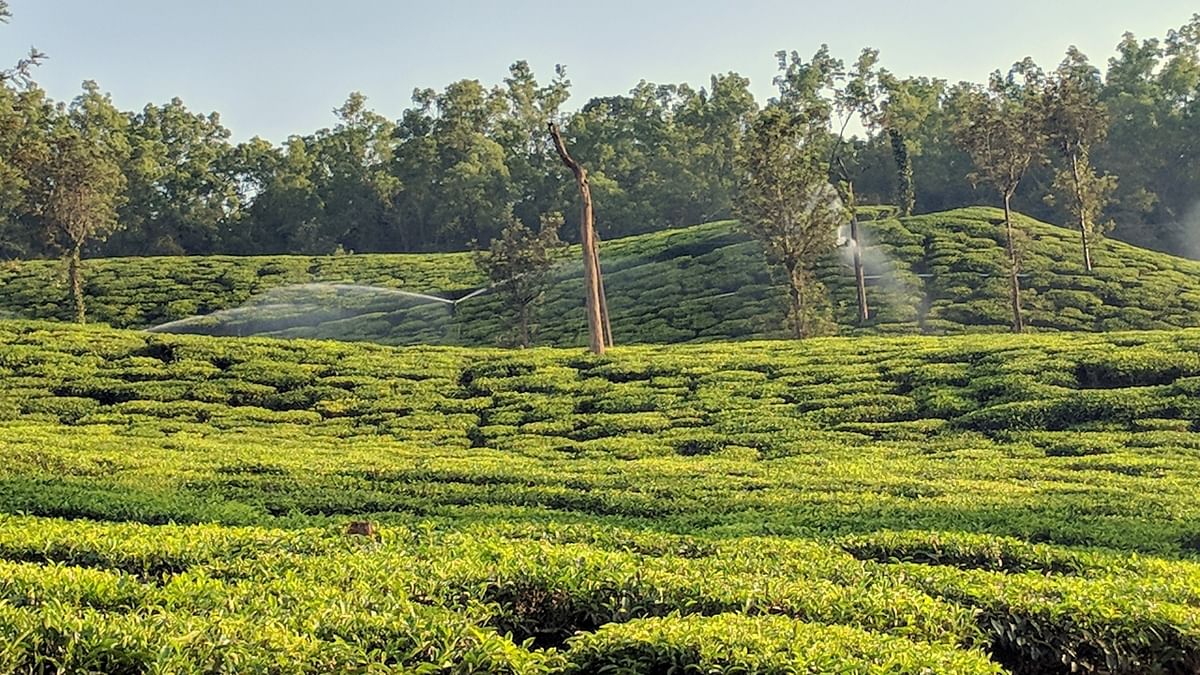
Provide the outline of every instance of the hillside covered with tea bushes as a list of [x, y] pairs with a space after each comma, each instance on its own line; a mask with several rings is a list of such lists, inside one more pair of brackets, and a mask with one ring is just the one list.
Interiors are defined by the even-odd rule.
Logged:
[[[550, 348], [515, 351], [168, 335], [13, 320], [0, 326], [0, 672], [567, 672], [696, 670], [706, 672], [1192, 673], [1200, 662], [1200, 331], [1070, 334], [826, 338], [806, 341], [620, 347], [603, 357]], [[379, 524], [379, 541], [343, 533], [357, 519]]]
[[[241, 335], [256, 334], [372, 341], [395, 344], [454, 344], [488, 346], [503, 343], [509, 330], [495, 296], [485, 294], [452, 306], [349, 285], [394, 288], [458, 299], [484, 284], [467, 253], [418, 255], [387, 255], [129, 258], [87, 261], [86, 286], [92, 320], [118, 327], [146, 327], [251, 304], [249, 308], [173, 327], [177, 331]], [[831, 293], [835, 333], [954, 333], [1005, 330], [1010, 323], [999, 210], [972, 208], [895, 220], [883, 217], [865, 224], [872, 324], [857, 329], [852, 277], [844, 251], [829, 257], [819, 275]], [[784, 292], [767, 270], [756, 247], [728, 221], [605, 242], [602, 253], [614, 333], [618, 345], [783, 337]], [[1095, 274], [1083, 272], [1075, 231], [1020, 218], [1024, 256], [1023, 299], [1029, 325], [1038, 330], [1102, 331], [1200, 326], [1200, 264], [1108, 240], [1097, 244]], [[36, 261], [0, 265], [0, 311], [11, 317], [66, 320], [72, 315], [60, 264]], [[584, 344], [581, 275], [571, 252], [546, 297], [536, 337], [541, 343], [564, 346]]]

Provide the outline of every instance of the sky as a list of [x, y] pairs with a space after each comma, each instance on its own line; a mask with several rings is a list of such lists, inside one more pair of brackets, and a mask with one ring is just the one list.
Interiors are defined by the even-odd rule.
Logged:
[[84, 80], [96, 80], [124, 110], [181, 97], [194, 112], [218, 111], [238, 141], [257, 136], [276, 142], [334, 124], [332, 112], [353, 91], [362, 91], [377, 112], [396, 119], [410, 103], [413, 88], [437, 88], [464, 77], [499, 84], [513, 61], [527, 59], [543, 82], [550, 79], [556, 64], [564, 64], [573, 86], [568, 108], [576, 109], [593, 96], [627, 93], [638, 82], [707, 84], [710, 74], [735, 71], [749, 78], [760, 101], [771, 95], [777, 50], [796, 50], [807, 58], [823, 43], [849, 63], [867, 44], [881, 51], [881, 65], [900, 75], [918, 74], [976, 82], [1028, 55], [1047, 67], [1059, 62], [1068, 45], [1077, 45], [1099, 65], [1109, 58], [1124, 31], [1151, 38], [1183, 25], [1197, 9], [1195, 0], [860, 0], [853, 2], [811, 2], [807, 0], [640, 0], [607, 0], [603, 2], [338, 0], [10, 0], [12, 23], [0, 27], [0, 64], [11, 64], [33, 45], [51, 57], [34, 75], [55, 99], [73, 98]]

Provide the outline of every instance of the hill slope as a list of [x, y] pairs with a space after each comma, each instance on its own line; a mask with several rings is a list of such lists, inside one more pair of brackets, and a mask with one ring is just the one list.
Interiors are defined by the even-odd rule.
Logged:
[[[953, 672], [957, 673], [1194, 672], [1200, 663], [1200, 508], [1194, 489], [1200, 477], [1200, 331], [1075, 335], [866, 338], [708, 345], [622, 347], [599, 359], [573, 349], [512, 351], [161, 335], [44, 323], [0, 322], [0, 515], [0, 670], [7, 672], [401, 672], [436, 663], [438, 672], [736, 671], [741, 672]], [[347, 520], [382, 522], [381, 542], [344, 536]]]
[[[489, 294], [463, 301], [452, 314], [448, 305], [379, 294], [369, 289], [306, 286], [275, 294], [258, 294], [303, 283], [357, 284], [460, 297], [483, 284], [466, 253], [449, 254], [112, 259], [88, 261], [87, 287], [93, 320], [119, 327], [145, 327], [254, 302], [253, 308], [176, 328], [180, 330], [233, 334], [262, 334], [410, 343], [493, 345], [501, 341], [505, 327]], [[783, 336], [784, 293], [765, 269], [756, 245], [737, 232], [733, 223], [723, 222], [605, 242], [602, 257], [617, 343], [670, 342]], [[867, 333], [946, 333], [1005, 330], [1009, 322], [999, 210], [974, 208], [908, 218], [872, 221], [866, 225], [873, 319]], [[1086, 331], [1200, 326], [1200, 264], [1108, 240], [1097, 245], [1095, 274], [1083, 273], [1074, 232], [1023, 218], [1019, 225], [1027, 237], [1023, 300], [1029, 325], [1037, 329]], [[16, 317], [67, 319], [70, 314], [58, 265], [49, 261], [0, 266], [0, 310]], [[582, 286], [576, 265], [566, 264], [547, 297], [539, 333], [541, 342], [559, 345], [583, 344]], [[842, 253], [825, 260], [819, 275], [832, 294], [832, 317], [841, 333], [856, 332], [852, 279]]]

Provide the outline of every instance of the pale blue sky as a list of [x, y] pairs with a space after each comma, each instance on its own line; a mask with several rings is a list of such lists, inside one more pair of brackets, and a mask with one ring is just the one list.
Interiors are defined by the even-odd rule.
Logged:
[[1103, 64], [1126, 29], [1141, 37], [1160, 36], [1186, 22], [1196, 8], [1195, 0], [1007, 0], [866, 0], [820, 3], [802, 0], [538, 2], [534, 0], [410, 2], [375, 0], [10, 0], [15, 20], [0, 29], [0, 63], [9, 63], [32, 44], [52, 57], [35, 75], [55, 98], [73, 97], [83, 79], [96, 79], [124, 109], [181, 96], [194, 111], [218, 110], [238, 140], [257, 135], [276, 141], [332, 124], [331, 111], [353, 90], [363, 91], [377, 111], [395, 118], [407, 106], [414, 86], [440, 88], [454, 79], [477, 78], [489, 84], [499, 82], [511, 61], [527, 59], [543, 79], [549, 79], [556, 63], [566, 64], [573, 84], [572, 108], [593, 96], [627, 92], [637, 81], [706, 83], [710, 74], [734, 70], [750, 78], [760, 100], [770, 95], [777, 49], [811, 54], [823, 41], [849, 62], [864, 44], [881, 49], [883, 65], [900, 74], [928, 74], [952, 80], [983, 80], [990, 71], [1030, 55], [1046, 66], [1057, 62], [1069, 44], [1076, 44], [1095, 61]]

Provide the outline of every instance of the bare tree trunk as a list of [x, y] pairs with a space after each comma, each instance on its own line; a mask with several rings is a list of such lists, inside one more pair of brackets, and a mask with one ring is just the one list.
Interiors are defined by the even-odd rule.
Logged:
[[799, 319], [798, 328], [801, 338], [807, 338], [811, 333], [811, 327], [808, 321], [806, 285], [807, 280], [802, 270], [797, 279], [797, 284], [799, 315]]
[[793, 262], [784, 262], [788, 273], [790, 307], [792, 318], [793, 335], [797, 339], [802, 339], [806, 337], [806, 332], [804, 310], [804, 297], [803, 280], [798, 273], [798, 265]]
[[531, 343], [530, 320], [530, 309], [528, 305], [522, 305], [519, 310], [518, 315], [518, 340], [520, 348], [528, 348]]
[[609, 347], [614, 345], [611, 326], [607, 304], [602, 271], [600, 264], [598, 252], [599, 248], [599, 243], [598, 236], [594, 235], [593, 239], [594, 243], [592, 254], [594, 259], [593, 264], [597, 274], [599, 287], [600, 311], [604, 334], [604, 342]]
[[1004, 204], [1007, 251], [1009, 258], [1010, 298], [1013, 315], [1012, 331], [1018, 333], [1023, 332], [1024, 326], [1020, 301], [1020, 284], [1018, 274], [1019, 267], [1013, 231], [1010, 202], [1012, 195], [1006, 192], [1004, 196]]
[[911, 158], [903, 136], [900, 132], [894, 129], [888, 129], [894, 160], [897, 166], [897, 205], [902, 216], [911, 216], [915, 205], [915, 191], [913, 181], [913, 170]]
[[861, 326], [869, 321], [869, 310], [866, 293], [864, 269], [862, 259], [862, 248], [859, 236], [859, 225], [856, 213], [856, 199], [853, 188], [853, 184], [848, 182], [847, 187], [850, 215], [850, 236], [852, 251], [852, 256], [856, 287], [858, 311], [858, 320]]
[[581, 198], [581, 241], [585, 280], [585, 306], [588, 322], [590, 351], [595, 354], [603, 354], [606, 346], [602, 310], [602, 285], [599, 274], [599, 261], [595, 239], [593, 205], [586, 170], [569, 155], [556, 124], [552, 122], [548, 125], [553, 144], [560, 158], [571, 171], [575, 177]]
[[76, 244], [71, 250], [68, 259], [68, 279], [74, 305], [76, 322], [80, 324], [85, 323], [85, 303], [82, 283], [81, 266], [81, 245]]
[[1093, 268], [1085, 209], [1085, 203], [1081, 182], [1078, 153], [1072, 152], [1071, 161], [1075, 192], [1076, 204], [1080, 230], [1084, 265], [1087, 272], [1091, 273]]

